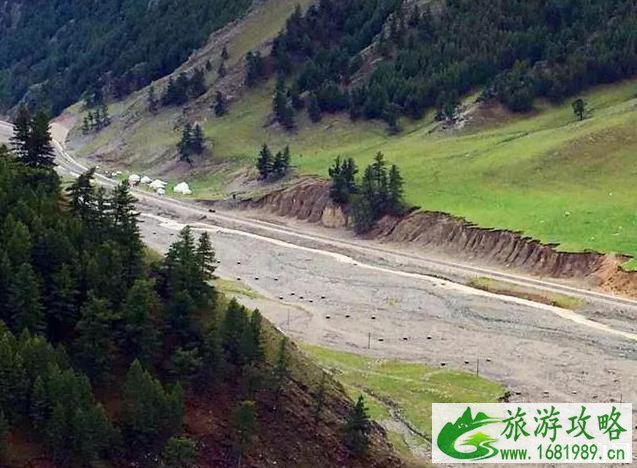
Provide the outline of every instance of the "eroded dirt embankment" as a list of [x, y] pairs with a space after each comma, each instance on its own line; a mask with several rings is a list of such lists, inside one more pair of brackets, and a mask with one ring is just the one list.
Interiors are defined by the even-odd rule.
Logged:
[[[386, 217], [380, 220], [375, 227], [366, 237], [392, 242], [407, 243], [456, 257], [495, 264], [543, 276], [582, 279], [608, 290], [637, 297], [637, 274], [622, 271], [619, 266], [627, 258], [593, 252], [560, 252], [552, 245], [548, 245], [513, 231], [481, 228], [463, 219], [445, 213], [414, 211], [403, 217]], [[330, 182], [312, 179], [304, 179], [292, 185], [243, 202], [244, 207], [263, 209], [275, 214], [305, 220], [332, 228], [346, 228], [349, 219], [342, 209], [330, 200], [329, 192]]]

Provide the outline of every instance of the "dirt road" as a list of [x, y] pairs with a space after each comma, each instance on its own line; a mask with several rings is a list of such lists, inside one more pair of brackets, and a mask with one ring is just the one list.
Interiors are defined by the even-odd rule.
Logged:
[[[481, 374], [506, 384], [512, 390], [512, 399], [523, 401], [565, 401], [580, 402], [637, 400], [637, 336], [635, 332], [637, 313], [632, 301], [591, 293], [564, 285], [547, 283], [547, 288], [571, 288], [573, 294], [585, 296], [593, 304], [585, 316], [548, 306], [480, 291], [427, 274], [435, 267], [416, 256], [403, 255], [369, 245], [326, 239], [317, 234], [251, 220], [235, 213], [211, 213], [201, 207], [136, 191], [142, 216], [142, 232], [147, 243], [159, 250], [165, 250], [185, 224], [210, 231], [221, 263], [220, 276], [238, 281], [258, 292], [263, 298], [242, 300], [258, 307], [287, 334], [304, 341], [381, 357], [395, 357], [419, 361], [434, 365], [475, 371], [478, 365]], [[71, 174], [85, 170], [59, 146], [61, 166]], [[108, 185], [113, 182], [101, 175], [99, 181]], [[438, 269], [450, 270], [452, 266], [437, 265]]]

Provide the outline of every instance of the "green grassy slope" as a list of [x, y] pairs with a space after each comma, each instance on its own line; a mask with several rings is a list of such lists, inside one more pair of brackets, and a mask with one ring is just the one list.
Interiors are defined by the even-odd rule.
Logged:
[[[383, 151], [390, 162], [398, 164], [403, 171], [407, 201], [428, 210], [438, 210], [464, 217], [481, 226], [517, 230], [544, 242], [560, 244], [560, 249], [570, 251], [592, 250], [637, 255], [637, 215], [634, 202], [637, 197], [637, 169], [633, 163], [637, 154], [637, 79], [590, 90], [583, 94], [593, 112], [583, 123], [575, 120], [569, 101], [557, 107], [538, 101], [535, 112], [527, 115], [498, 114], [500, 118], [451, 132], [431, 131], [436, 127], [430, 111], [420, 122], [402, 121], [403, 133], [389, 136], [383, 124], [366, 121], [352, 123], [346, 115], [326, 116], [319, 124], [310, 124], [304, 111], [297, 119], [298, 129], [290, 134], [277, 126], [268, 127], [274, 83], [270, 81], [250, 90], [231, 106], [229, 114], [216, 119], [208, 109], [202, 126], [213, 147], [213, 155], [189, 176], [174, 176], [190, 181], [196, 197], [209, 198], [222, 197], [228, 181], [253, 163], [260, 146], [267, 142], [274, 150], [290, 143], [294, 155], [293, 162], [299, 173], [326, 176], [328, 166], [335, 155], [352, 156], [361, 165], [367, 164], [377, 151]], [[80, 155], [95, 153], [117, 140], [124, 143], [121, 168], [152, 173], [175, 156], [180, 130], [174, 124], [181, 114], [181, 109], [168, 109], [154, 116], [143, 112], [144, 91], [110, 108], [115, 122], [78, 150]], [[232, 64], [270, 37], [283, 26], [297, 0], [271, 0], [247, 17], [241, 31], [228, 42]], [[130, 116], [131, 112], [142, 116], [127, 126], [117, 116]], [[637, 269], [637, 260], [626, 265]]]
[[501, 385], [462, 371], [436, 369], [420, 364], [394, 360], [376, 359], [331, 350], [318, 346], [304, 345], [303, 349], [324, 368], [333, 373], [336, 379], [343, 383], [354, 399], [363, 394], [368, 402], [371, 416], [378, 420], [386, 419], [390, 408], [396, 409], [415, 429], [431, 438], [431, 403], [474, 402], [496, 402], [504, 396], [505, 390]]
[[[204, 128], [215, 143], [215, 152], [232, 160], [235, 167], [252, 163], [259, 145], [265, 142], [276, 148], [289, 143], [295, 154], [294, 163], [302, 174], [325, 175], [332, 158], [339, 154], [354, 157], [360, 165], [366, 164], [377, 151], [383, 151], [390, 161], [400, 165], [406, 180], [406, 195], [409, 202], [428, 210], [439, 210], [465, 217], [479, 225], [517, 230], [546, 242], [559, 243], [561, 249], [574, 251], [588, 249], [637, 255], [637, 214], [634, 203], [637, 196], [635, 157], [637, 150], [637, 80], [599, 88], [584, 94], [592, 109], [592, 116], [581, 122], [576, 121], [568, 102], [558, 107], [538, 102], [537, 112], [526, 116], [510, 116], [494, 125], [451, 132], [430, 132], [434, 125], [430, 116], [417, 123], [404, 123], [405, 131], [397, 136], [389, 136], [381, 125], [369, 122], [352, 123], [344, 116], [332, 116], [313, 126], [304, 115], [299, 120], [299, 129], [292, 134], [262, 127], [270, 110], [271, 83], [249, 94], [221, 119], [210, 118]], [[198, 180], [199, 194], [205, 196], [208, 186], [217, 187], [220, 173]]]

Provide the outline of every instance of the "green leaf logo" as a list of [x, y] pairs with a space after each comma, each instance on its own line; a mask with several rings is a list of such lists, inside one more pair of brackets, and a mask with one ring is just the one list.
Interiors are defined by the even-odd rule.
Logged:
[[441, 451], [447, 455], [454, 458], [464, 460], [483, 460], [495, 456], [499, 450], [491, 445], [498, 440], [490, 436], [481, 432], [474, 433], [466, 440], [459, 445], [474, 448], [474, 450], [468, 451], [461, 451], [456, 448], [456, 444], [463, 435], [485, 425], [501, 422], [501, 419], [491, 417], [479, 411], [474, 418], [472, 416], [470, 407], [467, 407], [462, 416], [456, 420], [453, 424], [447, 423], [439, 433], [437, 439], [437, 444]]

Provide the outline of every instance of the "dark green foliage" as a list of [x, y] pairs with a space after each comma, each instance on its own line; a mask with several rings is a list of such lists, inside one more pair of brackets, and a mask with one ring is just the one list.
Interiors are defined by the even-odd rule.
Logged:
[[359, 184], [355, 183], [355, 176], [358, 170], [352, 158], [341, 160], [340, 156], [336, 158], [332, 167], [328, 170], [332, 183], [330, 190], [330, 196], [335, 203], [342, 205], [350, 204], [354, 227], [358, 233], [369, 232], [379, 218], [385, 215], [399, 216], [404, 214], [405, 208], [403, 193], [403, 179], [397, 166], [393, 165], [388, 172], [383, 154], [379, 152], [375, 157], [374, 162], [366, 168]]
[[178, 148], [180, 159], [181, 160], [192, 164], [191, 156], [203, 154], [204, 148], [204, 137], [203, 132], [199, 124], [197, 124], [193, 127], [191, 124], [187, 123], [183, 130], [181, 139], [178, 144]]
[[245, 83], [250, 87], [254, 86], [258, 82], [262, 80], [266, 77], [265, 63], [259, 51], [253, 53], [251, 50], [246, 56], [246, 70]]
[[217, 91], [216, 95], [215, 96], [214, 111], [216, 116], [220, 117], [226, 114], [227, 112], [227, 104], [225, 99], [221, 91]]
[[283, 337], [280, 342], [276, 360], [273, 369], [275, 389], [275, 401], [277, 401], [285, 383], [285, 382], [289, 377], [290, 372], [289, 355], [287, 348], [289, 345], [289, 341], [287, 337]]
[[0, 461], [3, 460], [6, 453], [7, 447], [7, 441], [9, 433], [10, 426], [3, 412], [0, 410]]
[[392, 164], [389, 174], [389, 177], [387, 195], [387, 204], [386, 209], [388, 213], [397, 216], [404, 214], [404, 202], [403, 179], [397, 166]]
[[[402, 0], [347, 0], [338, 2], [326, 1], [310, 7], [305, 14], [297, 9], [289, 18], [285, 28], [274, 41], [271, 54], [277, 71], [284, 76], [297, 76], [298, 91], [316, 93], [322, 112], [333, 112], [348, 107], [352, 118], [385, 119], [393, 133], [398, 131], [397, 120], [401, 114], [420, 119], [425, 108], [437, 106], [441, 119], [453, 119], [459, 98], [477, 87], [485, 87], [485, 97], [495, 97], [512, 110], [523, 112], [531, 108], [536, 97], [543, 96], [556, 101], [599, 83], [613, 82], [637, 73], [637, 51], [633, 39], [637, 30], [637, 5], [631, 0], [587, 1], [580, 3], [559, 0], [494, 2], [489, 0], [460, 0], [416, 6], [408, 10]], [[350, 79], [362, 63], [360, 54], [376, 40], [378, 54], [384, 58], [363, 82], [352, 85]], [[314, 107], [311, 114], [316, 121], [319, 113]]]
[[580, 98], [572, 102], [572, 107], [573, 111], [577, 118], [580, 121], [584, 119], [587, 113], [587, 109], [588, 105], [587, 102]]
[[205, 75], [204, 70], [200, 68], [196, 68], [193, 73], [189, 81], [188, 86], [188, 97], [192, 98], [196, 98], [202, 95], [206, 92], [206, 88]]
[[228, 60], [230, 58], [230, 54], [229, 53], [226, 45], [224, 45], [221, 54], [221, 59], [224, 61]]
[[277, 152], [277, 154], [273, 156], [268, 146], [264, 144], [257, 158], [256, 167], [262, 179], [268, 179], [269, 177], [280, 178], [286, 175], [290, 169], [291, 159], [291, 154], [289, 146], [287, 146], [281, 151]]
[[358, 457], [364, 456], [368, 449], [371, 426], [367, 409], [365, 405], [363, 396], [361, 395], [352, 409], [347, 419], [344, 429], [344, 441], [353, 456]]
[[82, 310], [81, 317], [76, 326], [76, 338], [73, 344], [74, 351], [73, 356], [79, 368], [83, 370], [91, 379], [102, 380], [109, 374], [111, 368], [112, 354], [114, 345], [113, 334], [115, 317], [109, 309], [107, 300], [90, 297]]
[[273, 108], [277, 121], [286, 129], [292, 129], [294, 126], [294, 110], [288, 99], [288, 94], [283, 80], [279, 78], [277, 83], [273, 100]]
[[355, 177], [358, 172], [357, 166], [352, 158], [345, 159], [341, 162], [340, 156], [334, 160], [334, 166], [330, 167], [328, 171], [330, 177], [332, 181], [332, 185], [330, 189], [330, 196], [335, 203], [342, 205], [349, 203], [351, 195], [352, 195], [358, 192], [355, 182]]
[[240, 457], [248, 450], [252, 442], [253, 437], [257, 432], [259, 427], [256, 407], [254, 401], [241, 401], [233, 412], [233, 422], [236, 433], [236, 448]]
[[178, 432], [181, 427], [184, 409], [183, 402], [183, 392], [179, 386], [166, 390], [159, 381], [143, 368], [139, 361], [134, 361], [127, 373], [123, 388], [122, 422], [124, 427], [125, 435], [133, 442], [147, 447], [160, 437], [169, 437]]
[[221, 62], [217, 70], [217, 73], [220, 78], [224, 78], [227, 74], [227, 71], [226, 66], [224, 62]]
[[318, 98], [313, 94], [311, 94], [309, 99], [308, 108], [308, 114], [312, 122], [319, 122], [322, 117], [321, 113], [321, 109], [318, 102]]
[[52, 144], [49, 125], [49, 120], [45, 113], [39, 112], [32, 117], [26, 108], [23, 105], [19, 110], [14, 127], [14, 132], [11, 140], [14, 153], [26, 164], [34, 168], [51, 168], [55, 165], [54, 160], [54, 150]]
[[91, 4], [82, 0], [37, 1], [20, 3], [20, 14], [4, 18], [0, 23], [0, 109], [4, 110], [18, 102], [26, 95], [29, 102], [37, 102], [55, 115], [75, 101], [87, 90], [93, 102], [93, 95], [107, 88], [116, 99], [148, 84], [153, 80], [167, 75], [184, 62], [193, 50], [205, 42], [211, 32], [243, 14], [252, 3], [250, 0], [163, 0], [155, 3], [144, 0], [105, 0]]
[[196, 442], [189, 438], [182, 436], [173, 436], [167, 441], [162, 453], [163, 458], [166, 466], [173, 468], [183, 468], [193, 466], [196, 454]]
[[272, 173], [275, 177], [280, 178], [284, 176], [288, 172], [290, 164], [291, 156], [289, 146], [286, 146], [282, 152], [280, 151], [275, 155], [272, 166]]
[[154, 85], [152, 85], [148, 88], [147, 99], [147, 104], [148, 110], [152, 113], [156, 113], [158, 109], [159, 105], [155, 91], [155, 89]]
[[325, 402], [326, 396], [326, 373], [322, 373], [321, 380], [318, 389], [314, 395], [315, 403], [314, 412], [314, 416], [315, 422], [318, 422], [322, 414]]
[[[45, 443], [59, 466], [87, 466], [115, 455], [137, 456], [140, 448], [152, 453], [168, 438], [179, 432], [184, 410], [182, 383], [190, 392], [204, 391], [217, 384], [236, 385], [241, 393], [246, 387], [253, 396], [265, 389], [264, 382], [269, 370], [264, 356], [261, 314], [249, 311], [233, 300], [225, 310], [216, 310], [217, 294], [211, 283], [218, 265], [210, 237], [206, 232], [196, 241], [189, 227], [184, 229], [163, 260], [148, 265], [144, 262], [135, 201], [126, 182], [109, 192], [93, 186], [94, 169], [80, 176], [68, 187], [66, 199], [61, 198], [59, 179], [53, 170], [29, 167], [19, 159], [4, 155], [0, 160], [0, 409], [9, 424], [32, 428], [35, 441]], [[121, 425], [127, 444], [121, 447], [121, 437], [100, 404], [95, 401], [91, 382], [114, 403], [121, 403]], [[166, 387], [160, 379], [177, 381], [175, 387]], [[281, 152], [282, 161], [290, 159], [288, 150]], [[181, 452], [176, 441], [170, 452]], [[187, 449], [178, 458], [189, 458]], [[122, 374], [130, 366], [125, 379]]]
[[272, 156], [271, 152], [266, 144], [264, 144], [258, 156], [256, 166], [262, 179], [266, 179], [271, 172], [273, 163]]
[[123, 326], [121, 344], [123, 350], [131, 359], [138, 359], [149, 366], [154, 362], [160, 345], [159, 332], [156, 321], [160, 315], [161, 303], [150, 281], [145, 279], [138, 279], [131, 288], [122, 307], [122, 320]]

